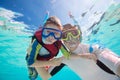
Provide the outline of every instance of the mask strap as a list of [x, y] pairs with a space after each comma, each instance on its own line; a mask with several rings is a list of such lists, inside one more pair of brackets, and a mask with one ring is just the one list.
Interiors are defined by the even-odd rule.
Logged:
[[82, 32], [80, 27], [78, 23], [78, 22], [71, 13], [72, 12], [69, 12], [69, 16], [73, 21], [75, 26], [78, 27], [79, 31], [80, 30], [81, 37], [80, 38], [80, 42], [82, 39]]

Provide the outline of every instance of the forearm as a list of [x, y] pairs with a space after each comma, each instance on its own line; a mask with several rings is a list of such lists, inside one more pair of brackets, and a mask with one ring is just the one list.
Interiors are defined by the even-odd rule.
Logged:
[[83, 53], [85, 54], [72, 54], [71, 53], [70, 58], [88, 58], [92, 55], [88, 53]]
[[43, 80], [49, 80], [49, 79], [51, 76], [48, 72], [44, 67], [35, 67], [38, 73], [42, 79]]
[[36, 60], [32, 65], [29, 66], [32, 67], [41, 67], [48, 66], [52, 66], [51, 63], [52, 65], [52, 61], [40, 61]]
[[96, 61], [97, 59], [97, 57], [93, 54], [87, 53], [83, 53], [85, 54], [72, 54], [70, 55], [70, 59], [74, 59], [81, 58], [92, 59]]
[[75, 54], [71, 54], [69, 58], [70, 59], [74, 59], [81, 58], [81, 55]]
[[36, 60], [31, 66], [32, 67], [38, 67], [51, 66], [56, 66], [60, 65], [63, 59], [63, 57], [59, 57], [61, 58], [56, 58], [46, 61], [40, 61]]
[[80, 54], [80, 55], [82, 58], [91, 59], [95, 61], [96, 63], [97, 59], [97, 58], [95, 54], [85, 53], [84, 54]]
[[90, 59], [93, 54], [87, 53], [83, 53], [85, 54], [79, 54], [80, 57]]

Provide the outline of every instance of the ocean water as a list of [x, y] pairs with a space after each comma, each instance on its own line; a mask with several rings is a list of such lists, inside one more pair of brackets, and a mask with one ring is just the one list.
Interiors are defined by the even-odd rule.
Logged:
[[[28, 78], [28, 74], [25, 60], [26, 50], [30, 42], [30, 36], [33, 35], [26, 30], [22, 28], [16, 28], [16, 26], [13, 28], [9, 28], [11, 27], [9, 26], [13, 24], [6, 24], [8, 25], [1, 25], [0, 28], [0, 80], [9, 80], [7, 79], [14, 80], [29, 80]], [[83, 42], [87, 43], [92, 44], [96, 43], [104, 46], [110, 49], [114, 52], [119, 56], [120, 56], [120, 4], [114, 5], [116, 4], [114, 4], [110, 6], [105, 13], [98, 24], [93, 27], [87, 30], [92, 33], [87, 36], [86, 35], [83, 39]], [[81, 80], [72, 70], [67, 67], [64, 67], [61, 71], [50, 79], [51, 80]], [[5, 18], [1, 16], [0, 17], [0, 21], [6, 20], [5, 19]], [[39, 80], [42, 78], [38, 77], [37, 80]]]
[[118, 55], [120, 55], [120, 51], [119, 46], [120, 48], [120, 41], [119, 43], [120, 39], [120, 34], [119, 36], [120, 32], [120, 4], [114, 5], [116, 4], [112, 4], [102, 16], [100, 21], [92, 28], [88, 29], [88, 31], [91, 31], [90, 35], [86, 36], [83, 42], [85, 42], [91, 44], [97, 43], [97, 44], [101, 45], [110, 49]]

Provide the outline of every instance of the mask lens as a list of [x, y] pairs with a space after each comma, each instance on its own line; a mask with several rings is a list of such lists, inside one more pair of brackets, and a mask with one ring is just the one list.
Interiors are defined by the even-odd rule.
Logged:
[[53, 36], [55, 39], [60, 39], [62, 34], [62, 32], [56, 29], [50, 28], [44, 28], [42, 33], [43, 37]]
[[70, 30], [63, 32], [62, 39], [64, 40], [68, 40], [68, 37], [71, 36], [73, 37], [71, 38], [78, 38], [76, 37], [80, 36], [80, 31], [78, 30]]
[[50, 30], [44, 29], [43, 28], [43, 33], [42, 31], [43, 37], [48, 37], [51, 32]]
[[67, 34], [69, 33], [65, 32], [62, 34], [62, 39], [66, 39], [67, 38]]
[[75, 37], [79, 35], [79, 34], [78, 30], [72, 30], [70, 31], [72, 35], [73, 36]]
[[54, 35], [56, 38], [60, 38], [61, 36], [61, 32], [56, 31], [55, 30]]

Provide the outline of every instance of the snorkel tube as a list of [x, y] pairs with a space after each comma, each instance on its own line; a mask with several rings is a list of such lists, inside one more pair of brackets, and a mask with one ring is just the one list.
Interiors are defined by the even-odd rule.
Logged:
[[69, 12], [69, 16], [73, 21], [75, 26], [76, 24], [78, 27], [78, 22], [77, 21], [71, 13], [72, 12]]
[[79, 29], [81, 34], [80, 39], [80, 43], [82, 40], [82, 32], [80, 27], [78, 23], [78, 22], [71, 13], [70, 11], [68, 15], [69, 15], [69, 16], [73, 21], [75, 26], [79, 28], [77, 29]]
[[45, 17], [43, 21], [43, 25], [42, 26], [44, 25], [49, 17], [49, 11], [46, 11], [46, 13]]

